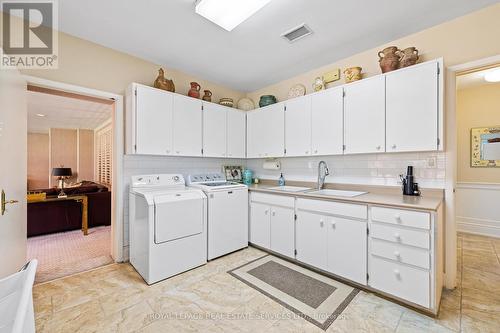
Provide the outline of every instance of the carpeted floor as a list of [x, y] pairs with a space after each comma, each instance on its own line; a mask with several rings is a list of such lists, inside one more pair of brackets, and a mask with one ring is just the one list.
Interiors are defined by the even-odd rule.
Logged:
[[41, 283], [88, 270], [112, 263], [111, 252], [111, 245], [110, 226], [103, 226], [89, 229], [88, 235], [84, 236], [81, 230], [77, 230], [28, 238], [28, 259], [38, 259], [38, 266], [35, 281], [35, 283]]

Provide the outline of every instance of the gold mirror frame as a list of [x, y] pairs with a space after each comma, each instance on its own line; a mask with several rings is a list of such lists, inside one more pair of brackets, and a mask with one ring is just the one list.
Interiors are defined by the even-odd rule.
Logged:
[[496, 127], [471, 128], [471, 167], [500, 167], [500, 160], [481, 160], [481, 135], [488, 134], [498, 134], [500, 138], [500, 126]]

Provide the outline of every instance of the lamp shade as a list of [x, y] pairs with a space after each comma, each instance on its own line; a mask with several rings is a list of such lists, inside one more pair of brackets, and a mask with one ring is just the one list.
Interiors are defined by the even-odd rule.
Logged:
[[72, 172], [71, 168], [68, 168], [61, 167], [57, 168], [53, 168], [52, 171], [52, 176], [61, 177], [68, 177], [72, 176]]

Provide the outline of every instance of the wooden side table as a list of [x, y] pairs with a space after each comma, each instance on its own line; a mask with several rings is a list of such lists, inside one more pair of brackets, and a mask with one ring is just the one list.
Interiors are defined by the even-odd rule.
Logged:
[[28, 200], [28, 203], [42, 202], [59, 201], [71, 200], [82, 203], [82, 224], [81, 229], [84, 235], [88, 235], [88, 199], [86, 195], [76, 195], [72, 196], [68, 196], [63, 198], [53, 197], [48, 197], [42, 200]]

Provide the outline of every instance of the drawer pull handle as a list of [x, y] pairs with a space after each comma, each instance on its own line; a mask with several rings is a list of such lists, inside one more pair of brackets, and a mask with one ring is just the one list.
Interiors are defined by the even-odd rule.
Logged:
[[395, 251], [394, 254], [395, 257], [399, 259], [401, 256], [399, 252], [397, 251]]
[[401, 239], [401, 237], [399, 233], [395, 233], [394, 236], [396, 240], [400, 241]]

